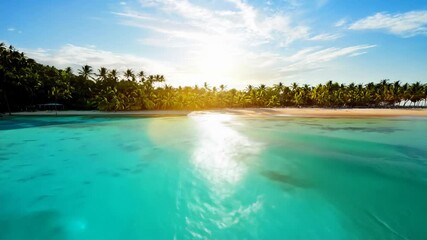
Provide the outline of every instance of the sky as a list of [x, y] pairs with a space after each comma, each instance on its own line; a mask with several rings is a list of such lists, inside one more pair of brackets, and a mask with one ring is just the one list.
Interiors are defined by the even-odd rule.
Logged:
[[281, 82], [288, 86], [292, 83], [315, 85], [331, 80], [346, 83], [364, 83], [386, 79], [405, 82], [427, 82], [427, 0], [421, 0], [198, 0], [89, 0], [9, 0], [0, 2], [0, 41], [14, 46], [39, 62], [62, 68], [71, 66], [76, 74], [81, 65], [90, 64], [95, 70], [102, 66], [123, 71], [129, 67], [136, 72], [142, 70], [151, 74], [164, 74], [169, 85], [201, 85], [205, 82], [212, 86], [223, 84], [230, 88], [243, 88], [248, 85], [271, 84]]

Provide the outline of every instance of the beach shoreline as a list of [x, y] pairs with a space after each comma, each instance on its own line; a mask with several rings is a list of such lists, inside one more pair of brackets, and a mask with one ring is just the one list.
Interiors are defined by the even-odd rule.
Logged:
[[269, 116], [284, 117], [288, 116], [301, 117], [331, 117], [354, 118], [384, 117], [427, 117], [427, 109], [385, 109], [363, 108], [334, 109], [322, 108], [248, 108], [246, 109], [227, 109], [228, 113], [247, 116]]
[[[227, 108], [223, 109], [196, 111], [174, 110], [161, 110], [139, 111], [119, 111], [115, 112], [95, 111], [77, 111], [73, 110], [65, 111], [47, 111], [25, 112], [16, 112], [12, 113], [12, 116], [95, 116], [103, 117], [106, 116], [133, 116], [137, 117], [152, 116], [185, 116], [191, 113], [206, 113], [210, 112], [217, 113], [225, 113], [235, 115], [253, 117], [260, 116], [269, 117], [267, 116], [282, 117], [290, 116], [299, 117], [379, 117], [427, 117], [427, 109], [375, 109], [363, 108], [341, 109], [311, 108], [232, 108]], [[8, 116], [6, 113], [4, 117]]]
[[[186, 116], [193, 111], [171, 110], [158, 110], [136, 111], [108, 111], [86, 110], [66, 110], [64, 111], [45, 111], [23, 112], [12, 112], [12, 116], [92, 116], [96, 117], [97, 116], [101, 117], [108, 116], [136, 116], [134, 117], [143, 116]], [[3, 116], [9, 116], [6, 112]]]

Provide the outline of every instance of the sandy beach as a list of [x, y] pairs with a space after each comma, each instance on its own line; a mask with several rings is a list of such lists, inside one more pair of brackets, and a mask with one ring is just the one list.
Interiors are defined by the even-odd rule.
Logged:
[[335, 109], [313, 108], [250, 108], [246, 109], [227, 109], [227, 112], [234, 114], [250, 116], [288, 116], [311, 117], [427, 117], [427, 109], [355, 109]]
[[[427, 117], [427, 109], [334, 109], [312, 108], [247, 108], [243, 109], [227, 109], [204, 111], [194, 111], [195, 112], [216, 112], [232, 114], [244, 116], [274, 116], [278, 117], [283, 116], [314, 117]], [[25, 112], [17, 112], [11, 114], [14, 116], [83, 116], [162, 116], [183, 116], [187, 115], [193, 111], [173, 110], [154, 110], [152, 111], [123, 111], [115, 112], [93, 111], [47, 111]]]

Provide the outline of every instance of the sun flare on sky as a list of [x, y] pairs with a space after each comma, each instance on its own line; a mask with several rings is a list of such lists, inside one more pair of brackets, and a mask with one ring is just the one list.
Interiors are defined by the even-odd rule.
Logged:
[[238, 68], [239, 60], [236, 56], [234, 56], [232, 47], [226, 44], [226, 42], [221, 40], [216, 42], [213, 41], [199, 48], [195, 54], [193, 61], [195, 66], [194, 72], [198, 74], [200, 78], [204, 76], [205, 80], [211, 84], [217, 85], [221, 84], [221, 81], [228, 80], [233, 75], [235, 70]]

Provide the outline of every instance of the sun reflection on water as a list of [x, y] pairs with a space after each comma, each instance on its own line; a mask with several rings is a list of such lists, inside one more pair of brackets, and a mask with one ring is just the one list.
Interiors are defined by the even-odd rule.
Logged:
[[192, 163], [199, 173], [212, 185], [212, 189], [215, 193], [225, 197], [232, 192], [234, 187], [241, 181], [247, 171], [247, 167], [245, 161], [248, 157], [258, 152], [259, 145], [238, 132], [232, 127], [239, 124], [236, 120], [234, 116], [225, 114], [215, 113], [195, 113], [190, 115], [195, 124], [198, 134], [198, 142], [196, 147], [193, 152], [192, 159]]

